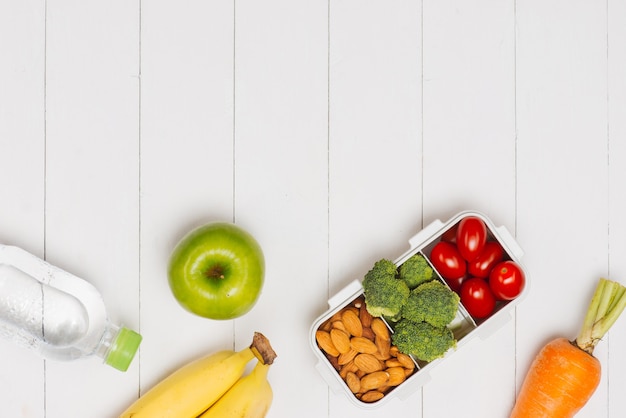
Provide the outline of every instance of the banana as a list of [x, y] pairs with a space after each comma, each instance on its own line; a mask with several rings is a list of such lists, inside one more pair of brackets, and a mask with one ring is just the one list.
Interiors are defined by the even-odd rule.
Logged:
[[238, 352], [226, 350], [214, 353], [187, 364], [174, 372], [158, 383], [131, 405], [121, 414], [119, 418], [195, 418], [216, 402], [223, 395], [242, 377], [249, 361], [256, 357], [260, 359], [269, 346], [269, 342], [261, 333], [255, 333], [252, 345]]
[[270, 365], [258, 361], [251, 373], [243, 377], [231, 388], [212, 406], [198, 418], [264, 418], [271, 405], [273, 398], [273, 392], [269, 382], [267, 376]]

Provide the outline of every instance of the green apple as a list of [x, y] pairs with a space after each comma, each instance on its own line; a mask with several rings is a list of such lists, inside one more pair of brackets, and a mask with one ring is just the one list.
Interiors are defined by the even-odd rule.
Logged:
[[265, 264], [262, 249], [252, 235], [234, 224], [225, 222], [213, 222], [196, 228], [183, 237], [171, 254], [168, 267], [168, 280], [173, 295], [184, 308], [202, 317], [221, 320], [237, 318], [250, 311], [257, 301], [264, 283]]

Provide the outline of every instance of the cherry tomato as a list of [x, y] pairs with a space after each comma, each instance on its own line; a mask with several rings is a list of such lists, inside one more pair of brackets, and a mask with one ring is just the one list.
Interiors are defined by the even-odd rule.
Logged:
[[460, 293], [460, 289], [462, 284], [466, 277], [462, 276], [457, 278], [452, 279], [444, 278], [445, 282], [447, 283], [451, 290], [457, 293], [457, 294]]
[[498, 299], [505, 300], [511, 300], [517, 297], [523, 290], [525, 285], [525, 274], [517, 263], [509, 260], [496, 264], [489, 275], [489, 284], [494, 294]]
[[458, 226], [458, 223], [447, 230], [441, 235], [441, 239], [442, 241], [446, 241], [451, 243], [455, 243]]
[[498, 242], [494, 241], [487, 241], [482, 252], [474, 259], [468, 263], [468, 273], [472, 276], [484, 278], [488, 277], [493, 267], [504, 258], [504, 250]]
[[490, 315], [495, 309], [496, 300], [494, 295], [491, 290], [487, 281], [481, 278], [469, 278], [462, 283], [460, 294], [460, 300], [467, 310], [470, 315], [475, 318], [484, 318]]
[[435, 245], [431, 251], [430, 258], [432, 263], [435, 268], [444, 279], [457, 279], [463, 277], [466, 272], [466, 263], [455, 245], [444, 241], [440, 241]]
[[471, 261], [481, 253], [487, 241], [487, 229], [485, 223], [480, 218], [473, 216], [469, 216], [462, 219], [459, 223], [456, 238], [456, 244], [461, 254], [467, 261]]

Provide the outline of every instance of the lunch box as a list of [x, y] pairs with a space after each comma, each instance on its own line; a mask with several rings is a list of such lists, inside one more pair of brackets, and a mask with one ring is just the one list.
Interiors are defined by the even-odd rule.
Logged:
[[[435, 220], [409, 239], [409, 250], [393, 260], [398, 267], [416, 253], [420, 253], [428, 260], [435, 273], [435, 279], [447, 285], [445, 281], [430, 262], [430, 252], [446, 233], [450, 234], [464, 217], [477, 217], [485, 223], [487, 230], [487, 239], [498, 242], [504, 251], [504, 260], [511, 260], [518, 264], [524, 273], [525, 285], [522, 291], [515, 299], [497, 301], [495, 309], [490, 316], [480, 319], [474, 319], [460, 301], [455, 318], [448, 326], [452, 331], [456, 341], [456, 347], [451, 349], [442, 357], [426, 363], [410, 355], [415, 370], [403, 382], [396, 386], [390, 387], [381, 399], [363, 401], [360, 396], [355, 395], [339, 372], [339, 367], [320, 347], [316, 338], [316, 333], [346, 307], [362, 303], [364, 296], [361, 278], [355, 279], [328, 300], [329, 309], [317, 318], [311, 326], [310, 345], [318, 360], [316, 367], [334, 393], [344, 393], [351, 402], [362, 408], [369, 409], [376, 408], [394, 398], [403, 400], [412, 394], [430, 379], [430, 372], [442, 361], [459, 350], [469, 341], [476, 338], [485, 339], [512, 319], [513, 308], [523, 300], [529, 289], [529, 277], [520, 260], [524, 253], [510, 232], [503, 226], [496, 227], [488, 217], [478, 211], [462, 211], [445, 222]], [[385, 321], [390, 334], [394, 332], [392, 327]]]

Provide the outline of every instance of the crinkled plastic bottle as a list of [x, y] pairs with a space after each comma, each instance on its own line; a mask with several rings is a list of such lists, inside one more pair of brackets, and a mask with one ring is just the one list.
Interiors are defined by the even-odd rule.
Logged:
[[142, 338], [137, 332], [110, 322], [102, 296], [96, 288], [88, 282], [61, 269], [54, 266], [18, 247], [0, 244], [0, 336], [38, 352], [42, 357], [54, 360], [73, 360], [86, 357], [95, 356], [102, 358], [105, 363], [121, 371], [126, 371], [134, 357]]

